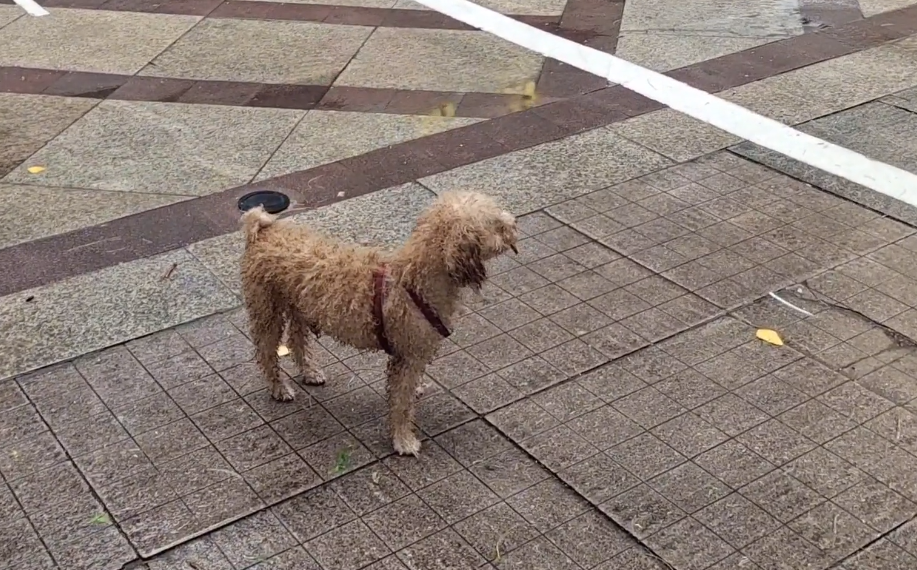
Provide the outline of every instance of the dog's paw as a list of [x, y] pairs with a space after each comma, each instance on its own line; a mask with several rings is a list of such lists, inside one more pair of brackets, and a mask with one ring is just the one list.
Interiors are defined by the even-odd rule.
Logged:
[[426, 384], [422, 383], [421, 382], [415, 389], [414, 393], [416, 398], [420, 398], [424, 395], [426, 386]]
[[295, 397], [295, 393], [292, 387], [281, 383], [276, 383], [273, 387], [271, 391], [272, 398], [278, 401], [293, 401]]
[[302, 374], [302, 380], [304, 384], [309, 385], [322, 385], [326, 383], [326, 378], [323, 371], [319, 370], [314, 372], [312, 371], [307, 371]]
[[400, 455], [409, 455], [418, 456], [421, 448], [421, 442], [414, 434], [409, 434], [401, 437], [395, 437], [393, 441], [393, 446], [396, 452]]

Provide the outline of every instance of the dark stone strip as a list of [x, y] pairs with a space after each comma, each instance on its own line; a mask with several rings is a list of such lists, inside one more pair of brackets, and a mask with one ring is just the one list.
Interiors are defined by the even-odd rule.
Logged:
[[[0, 67], [0, 93], [38, 94], [106, 99], [278, 108], [307, 110], [314, 109], [403, 114], [428, 114], [447, 102], [455, 105], [457, 117], [493, 118], [517, 111], [525, 100], [521, 95], [487, 93], [440, 92], [356, 87], [330, 87], [318, 85], [269, 84], [226, 81], [209, 81], [82, 72], [67, 72], [30, 68]], [[543, 103], [554, 100], [541, 98]]]
[[[46, 8], [72, 8], [164, 14], [202, 16], [221, 18], [277, 20], [383, 27], [469, 30], [473, 28], [432, 10], [423, 10], [345, 6], [329, 4], [302, 4], [240, 0], [47, 0], [41, 3]], [[560, 18], [556, 16], [511, 15], [511, 17], [534, 26], [545, 27], [556, 26]], [[14, 4], [13, 0], [0, 0], [0, 4]]]

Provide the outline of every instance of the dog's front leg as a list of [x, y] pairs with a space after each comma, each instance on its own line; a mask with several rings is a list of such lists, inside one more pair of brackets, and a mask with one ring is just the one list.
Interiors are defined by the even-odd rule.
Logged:
[[421, 446], [420, 441], [414, 432], [413, 423], [414, 419], [415, 393], [421, 381], [424, 368], [424, 364], [396, 356], [390, 359], [387, 368], [387, 385], [390, 409], [390, 424], [394, 450], [401, 455], [418, 455]]

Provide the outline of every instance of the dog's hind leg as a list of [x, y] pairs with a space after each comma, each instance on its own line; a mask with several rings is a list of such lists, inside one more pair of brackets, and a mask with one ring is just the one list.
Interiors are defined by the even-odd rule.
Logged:
[[325, 377], [321, 367], [316, 363], [314, 352], [314, 343], [317, 338], [306, 320], [294, 311], [290, 311], [289, 343], [293, 359], [300, 371], [305, 384], [320, 385], [325, 383]]
[[388, 379], [387, 386], [390, 409], [390, 423], [393, 446], [396, 452], [401, 455], [418, 455], [421, 445], [420, 441], [416, 435], [413, 426], [415, 410], [416, 391], [422, 379], [424, 365], [417, 362], [393, 356], [388, 363], [387, 372]]
[[275, 400], [286, 401], [293, 400], [295, 395], [292, 385], [286, 375], [280, 375], [279, 370], [277, 350], [282, 339], [285, 321], [283, 312], [279, 310], [278, 304], [272, 298], [263, 298], [253, 299], [248, 295], [246, 299], [252, 337], [255, 347], [255, 356], [265, 378], [272, 396]]

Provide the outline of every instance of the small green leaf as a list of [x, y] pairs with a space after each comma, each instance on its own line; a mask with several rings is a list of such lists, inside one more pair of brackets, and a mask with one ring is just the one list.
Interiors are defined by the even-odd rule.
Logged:
[[91, 523], [95, 524], [106, 525], [111, 523], [110, 516], [106, 513], [102, 513], [97, 515], [91, 519]]

